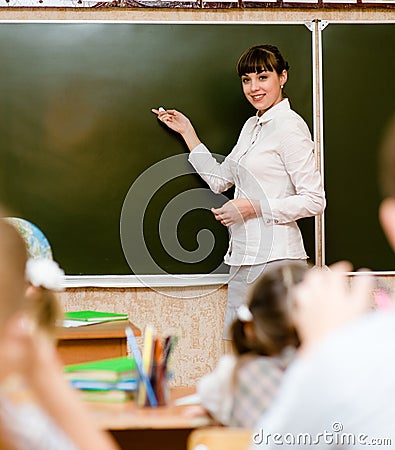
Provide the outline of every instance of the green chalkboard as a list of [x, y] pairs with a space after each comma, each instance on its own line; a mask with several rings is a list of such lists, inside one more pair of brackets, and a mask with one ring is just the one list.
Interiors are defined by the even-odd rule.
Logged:
[[367, 267], [377, 270], [395, 270], [395, 259], [382, 231], [378, 219], [378, 207], [381, 199], [378, 183], [378, 154], [384, 129], [390, 117], [395, 111], [395, 90], [393, 81], [395, 70], [395, 24], [330, 24], [323, 32], [323, 59], [325, 170], [326, 189], [328, 203], [326, 211], [326, 260], [328, 264], [341, 259], [350, 260], [356, 268]]
[[[54, 256], [68, 274], [193, 273], [227, 272], [221, 261], [227, 247], [227, 231], [213, 219], [209, 209], [214, 201], [225, 202], [223, 197], [213, 198], [186, 161], [187, 151], [179, 137], [163, 127], [150, 111], [152, 107], [174, 107], [186, 113], [194, 123], [201, 138], [213, 152], [225, 155], [231, 150], [246, 119], [255, 113], [243, 96], [235, 68], [236, 61], [245, 48], [260, 43], [270, 43], [278, 45], [291, 66], [286, 91], [294, 107], [312, 127], [312, 89], [311, 34], [304, 25], [196, 24], [69, 23], [2, 23], [0, 27], [0, 127], [1, 145], [0, 168], [0, 203], [7, 208], [9, 215], [25, 218], [39, 227], [51, 243]], [[132, 268], [128, 265], [122, 249], [120, 235], [121, 211], [131, 188], [136, 200], [128, 204], [139, 218], [143, 204], [143, 236], [136, 223], [129, 225], [137, 244]], [[177, 222], [160, 223], [161, 212], [175, 196], [183, 201], [182, 214]], [[207, 237], [212, 248], [207, 255], [197, 254], [196, 260], [177, 256], [178, 252], [199, 253], [200, 237]], [[303, 226], [309, 255], [314, 256], [314, 235], [311, 221]], [[147, 264], [139, 253], [143, 241], [155, 264]], [[159, 186], [152, 181], [150, 168], [155, 168], [165, 178]], [[171, 237], [165, 246], [160, 239], [165, 233]], [[180, 195], [197, 191], [198, 198]], [[171, 244], [180, 245], [173, 255]], [[369, 64], [376, 60], [371, 56]]]

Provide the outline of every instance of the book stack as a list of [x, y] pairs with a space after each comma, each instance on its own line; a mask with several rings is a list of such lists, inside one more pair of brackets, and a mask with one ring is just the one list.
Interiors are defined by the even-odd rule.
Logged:
[[129, 400], [134, 398], [134, 394], [138, 386], [138, 375], [135, 359], [126, 357], [121, 357], [76, 364], [65, 366], [64, 371], [66, 379], [70, 382], [73, 387], [79, 391], [83, 399], [89, 401], [99, 401], [120, 402]]
[[63, 326], [68, 327], [85, 326], [85, 325], [101, 323], [113, 321], [128, 320], [128, 314], [123, 314], [115, 313], [100, 311], [86, 310], [81, 311], [64, 312], [64, 317]]

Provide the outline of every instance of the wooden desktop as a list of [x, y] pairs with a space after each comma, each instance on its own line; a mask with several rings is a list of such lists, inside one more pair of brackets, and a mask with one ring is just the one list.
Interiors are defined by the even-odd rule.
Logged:
[[121, 321], [114, 321], [88, 325], [79, 327], [61, 328], [58, 335], [58, 350], [62, 360], [65, 365], [108, 358], [113, 358], [127, 355], [127, 344], [125, 330], [126, 326], [130, 326], [136, 336], [140, 336], [142, 331], [127, 320]]
[[[195, 387], [176, 387], [171, 389], [171, 399], [168, 406], [153, 408], [148, 407], [140, 408], [132, 401], [118, 403], [100, 402], [86, 402], [100, 428], [107, 430], [113, 435], [121, 449], [146, 450], [161, 448], [163, 450], [186, 450], [188, 436], [194, 428], [210, 425], [210, 419], [205, 415], [192, 416], [187, 413], [191, 406], [175, 406], [174, 401], [178, 398], [195, 393]], [[59, 331], [58, 350], [65, 365], [93, 360], [127, 355], [127, 345], [125, 331], [126, 326], [130, 325], [136, 336], [140, 336], [142, 332], [128, 321], [116, 321], [79, 327], [63, 328]]]
[[153, 408], [148, 407], [140, 408], [132, 401], [124, 403], [100, 403], [87, 402], [96, 421], [102, 429], [110, 431], [122, 449], [145, 450], [155, 449], [168, 450], [186, 450], [187, 439], [192, 430], [212, 423], [208, 415], [200, 415], [196, 416], [188, 414], [192, 406], [177, 406], [173, 403], [176, 399], [195, 392], [195, 388], [189, 387], [176, 387], [171, 390], [171, 400], [168, 406]]

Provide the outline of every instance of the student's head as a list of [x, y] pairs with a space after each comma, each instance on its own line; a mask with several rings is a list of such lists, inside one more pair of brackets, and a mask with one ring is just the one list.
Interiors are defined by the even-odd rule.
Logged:
[[0, 219], [0, 328], [4, 327], [8, 320], [18, 312], [25, 306], [25, 293], [27, 285], [25, 279], [25, 268], [27, 257], [27, 253], [25, 243], [17, 230], [3, 219]]
[[277, 47], [270, 45], [257, 45], [246, 50], [241, 56], [237, 64], [237, 71], [242, 83], [243, 91], [248, 101], [262, 114], [267, 110], [278, 103], [283, 99], [283, 88], [287, 80], [289, 65], [284, 59]]
[[29, 283], [26, 293], [28, 309], [28, 313], [38, 328], [52, 337], [56, 337], [57, 323], [61, 319], [62, 311], [54, 291], [61, 290], [64, 273], [59, 267], [57, 263], [49, 259], [28, 259], [26, 267], [26, 276]]
[[272, 356], [280, 354], [287, 346], [298, 347], [300, 343], [294, 325], [292, 315], [292, 305], [290, 299], [290, 291], [292, 287], [303, 279], [309, 267], [296, 263], [292, 263], [283, 266], [279, 266], [265, 271], [255, 284], [252, 290], [248, 304], [239, 309], [237, 318], [232, 325], [232, 335], [234, 347], [237, 354], [252, 352], [261, 355]]
[[0, 219], [0, 330], [4, 328], [8, 321], [20, 313], [28, 314], [39, 328], [53, 335], [56, 322], [59, 317], [60, 309], [53, 290], [60, 290], [64, 273], [53, 260], [28, 260], [26, 245], [18, 230], [4, 219]]
[[395, 251], [395, 116], [394, 116], [388, 127], [381, 150], [380, 161], [380, 175], [381, 187], [384, 198], [380, 206], [380, 218], [381, 224], [394, 251]]

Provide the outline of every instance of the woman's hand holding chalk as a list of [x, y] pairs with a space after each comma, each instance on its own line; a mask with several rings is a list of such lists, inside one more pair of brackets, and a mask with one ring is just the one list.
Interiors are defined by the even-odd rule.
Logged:
[[189, 119], [185, 115], [178, 111], [174, 109], [165, 110], [162, 106], [157, 109], [152, 109], [152, 112], [157, 115], [157, 117], [160, 121], [164, 123], [172, 130], [180, 134], [184, 139], [190, 151], [197, 147], [201, 142], [196, 133]]
[[159, 115], [161, 113], [162, 113], [166, 112], [165, 108], [163, 108], [162, 106], [157, 109], [152, 109], [151, 111], [156, 114]]

